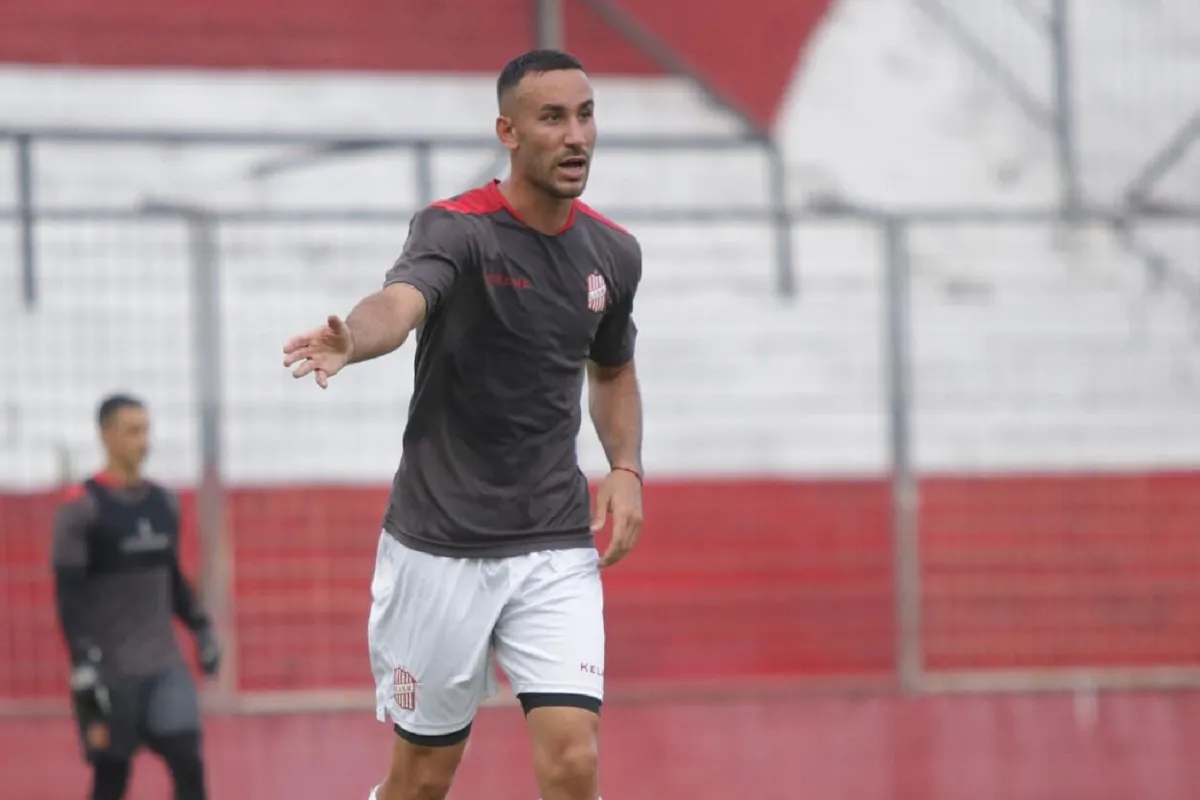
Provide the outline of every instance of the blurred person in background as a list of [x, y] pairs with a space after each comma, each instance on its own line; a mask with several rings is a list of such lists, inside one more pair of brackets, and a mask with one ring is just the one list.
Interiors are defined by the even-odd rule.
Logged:
[[107, 459], [105, 469], [72, 489], [55, 515], [52, 555], [59, 619], [71, 661], [70, 689], [84, 753], [93, 770], [91, 800], [120, 800], [126, 793], [134, 753], [144, 744], [164, 760], [174, 783], [174, 800], [206, 800], [198, 691], [176, 641], [173, 619], [177, 615], [194, 635], [202, 671], [209, 676], [217, 673], [221, 653], [210, 623], [182, 572], [179, 560], [180, 513], [177, 501], [167, 490], [141, 475], [149, 444], [149, 416], [142, 400], [122, 393], [102, 400], [97, 419]]
[[[336, 317], [285, 344], [285, 363], [297, 378], [313, 373], [321, 388], [343, 367], [392, 353], [417, 331], [415, 388], [377, 558], [368, 633], [379, 720], [392, 722], [396, 734], [390, 772], [370, 796], [375, 800], [442, 800], [448, 793], [480, 702], [496, 689], [491, 658], [505, 671], [525, 713], [532, 738], [535, 772], [543, 800], [596, 800], [598, 795], [598, 734], [606, 651], [600, 567], [614, 564], [634, 547], [642, 522], [641, 474], [642, 412], [634, 361], [633, 301], [642, 270], [640, 245], [633, 236], [578, 201], [586, 184], [596, 136], [593, 93], [580, 61], [562, 52], [541, 50], [510, 61], [498, 78], [497, 137], [510, 152], [511, 176], [426, 208], [415, 216], [402, 253], [378, 292], [360, 302], [344, 322]], [[577, 444], [584, 379], [588, 383], [591, 417], [610, 464], [591, 512], [587, 479], [578, 466]], [[613, 537], [602, 559], [593, 538], [611, 516]]]

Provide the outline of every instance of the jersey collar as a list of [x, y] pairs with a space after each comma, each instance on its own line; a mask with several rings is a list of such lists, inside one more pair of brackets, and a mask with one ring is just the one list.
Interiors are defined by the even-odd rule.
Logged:
[[[500, 205], [516, 220], [527, 227], [531, 227], [521, 216], [509, 202], [499, 188], [501, 181], [494, 178], [488, 186], [489, 193], [493, 195], [493, 199]], [[570, 229], [574, 224], [578, 208], [578, 201], [573, 200], [568, 217], [565, 223], [554, 235], [559, 235]]]

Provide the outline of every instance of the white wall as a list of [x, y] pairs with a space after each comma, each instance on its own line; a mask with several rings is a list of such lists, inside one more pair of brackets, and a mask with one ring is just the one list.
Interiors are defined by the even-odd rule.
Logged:
[[[293, 382], [279, 363], [282, 339], [371, 291], [403, 242], [404, 223], [277, 225], [226, 229], [222, 239], [223, 360], [197, 368], [189, 341], [185, 230], [173, 221], [134, 224], [58, 223], [39, 229], [43, 303], [33, 316], [20, 310], [14, 226], [0, 224], [0, 332], [14, 347], [0, 390], [0, 484], [37, 485], [56, 480], [59, 448], [71, 452], [77, 471], [95, 465], [91, 410], [100, 393], [125, 387], [148, 395], [158, 418], [158, 474], [187, 481], [196, 471], [194, 383], [219, 372], [226, 388], [226, 468], [233, 479], [381, 481], [394, 469], [411, 378], [411, 352], [349, 371], [326, 394]], [[912, 231], [915, 433], [918, 462], [931, 469], [1085, 468], [1200, 463], [1200, 371], [1194, 315], [1175, 296], [1146, 293], [1142, 271], [1101, 229], [1064, 237], [1048, 226], [960, 227]], [[771, 297], [770, 231], [756, 225], [634, 225], [646, 252], [646, 276], [639, 302], [648, 468], [659, 474], [730, 473], [844, 474], [878, 471], [886, 464], [881, 238], [859, 223], [798, 225], [794, 236], [802, 296], [790, 307]], [[795, 200], [830, 194], [884, 206], [1049, 203], [1056, 191], [1051, 147], [906, 0], [847, 0], [837, 6], [797, 76], [780, 124]], [[212, 129], [487, 134], [492, 113], [489, 80], [162, 75], [0, 70], [0, 124], [112, 125]], [[151, 194], [242, 208], [410, 206], [412, 162], [398, 155], [343, 159], [269, 180], [248, 178], [248, 166], [281, 151], [149, 150], [52, 146], [38, 150], [38, 200], [51, 205], [135, 204]], [[586, 200], [598, 207], [762, 202], [765, 174], [756, 154], [656, 157], [603, 151]], [[722, 132], [732, 126], [677, 82], [600, 81], [598, 87], [603, 132]], [[440, 157], [438, 192], [458, 192], [489, 161], [485, 151]], [[580, 439], [587, 469], [601, 470], [604, 459], [591, 432]], [[1128, 153], [1142, 139], [1114, 130], [1110, 149]], [[0, 152], [0, 194], [12, 187], [11, 159]]]

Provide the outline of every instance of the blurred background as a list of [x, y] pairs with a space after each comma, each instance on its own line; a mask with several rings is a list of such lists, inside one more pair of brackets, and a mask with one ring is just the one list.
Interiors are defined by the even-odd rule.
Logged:
[[[101, 394], [124, 389], [146, 397], [155, 421], [152, 474], [183, 492], [188, 560], [230, 650], [222, 680], [208, 686], [207, 754], [215, 799], [363, 798], [385, 766], [392, 737], [374, 718], [364, 631], [376, 541], [411, 388], [411, 349], [343, 374], [326, 393], [293, 381], [281, 364], [282, 341], [375, 290], [402, 246], [413, 211], [505, 173], [492, 133], [495, 75], [511, 56], [539, 44], [577, 53], [593, 75], [602, 137], [586, 201], [640, 237], [646, 265], [636, 313], [646, 417], [646, 531], [636, 555], [605, 576], [609, 632], [603, 788], [611, 800], [1171, 800], [1200, 797], [1200, 667], [1200, 145], [1200, 11], [1193, 0], [434, 0], [213, 0], [200, 4], [135, 0], [2, 0], [0, 21], [0, 784], [13, 800], [81, 798], [86, 781], [65, 704], [66, 659], [56, 626], [48, 561], [51, 515], [63, 488], [101, 466], [93, 414]], [[481, 715], [454, 799], [531, 800], [536, 797], [520, 713], [501, 698]], [[163, 769], [146, 756], [136, 766], [133, 798], [167, 798]], [[588, 474], [603, 475], [603, 454], [589, 429], [579, 444]]]

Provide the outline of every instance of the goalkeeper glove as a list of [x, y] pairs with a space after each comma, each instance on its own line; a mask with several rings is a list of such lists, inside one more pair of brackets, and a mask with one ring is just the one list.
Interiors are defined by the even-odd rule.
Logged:
[[106, 719], [111, 711], [111, 700], [109, 691], [101, 676], [101, 654], [99, 649], [89, 645], [81, 658], [77, 660], [71, 671], [70, 682], [73, 703], [77, 712], [82, 719], [90, 721]]
[[222, 653], [219, 643], [211, 627], [207, 625], [196, 630], [194, 635], [196, 644], [198, 659], [203, 673], [208, 676], [214, 676], [218, 672]]

